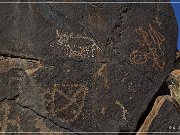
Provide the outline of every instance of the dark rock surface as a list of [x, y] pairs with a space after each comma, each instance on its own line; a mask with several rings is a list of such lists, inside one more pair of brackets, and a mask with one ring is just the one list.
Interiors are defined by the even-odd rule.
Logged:
[[[170, 4], [134, 4], [130, 3], [126, 4], [97, 4], [93, 3], [87, 4], [31, 4], [0, 4], [0, 36], [0, 54], [2, 57], [0, 63], [0, 94], [1, 106], [4, 107], [9, 99], [12, 104], [17, 104], [21, 107], [17, 107], [17, 115], [22, 116], [19, 112], [23, 112], [22, 108], [28, 113], [37, 117], [36, 114], [58, 125], [71, 131], [88, 132], [108, 132], [135, 131], [139, 119], [154, 95], [167, 77], [172, 69], [175, 58], [177, 35], [177, 26], [175, 17]], [[50, 131], [54, 131], [54, 126], [47, 127]], [[25, 131], [30, 130], [25, 127], [20, 131]], [[55, 131], [63, 131], [60, 127]], [[34, 122], [29, 125], [34, 126]]]
[[0, 103], [1, 107], [0, 110], [0, 131], [3, 132], [69, 132], [69, 131], [62, 128], [55, 123], [48, 119], [46, 119], [32, 111], [31, 109], [24, 108], [17, 104], [17, 101], [7, 101], [7, 100], [2, 103]]

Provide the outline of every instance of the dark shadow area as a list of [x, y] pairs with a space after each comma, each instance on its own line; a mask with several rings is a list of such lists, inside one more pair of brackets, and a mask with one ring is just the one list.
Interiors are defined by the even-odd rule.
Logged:
[[38, 61], [40, 59], [33, 58], [29, 58], [28, 56], [28, 58], [24, 56], [18, 56], [11, 54], [5, 54], [7, 53], [1, 54], [0, 52], [0, 56], [7, 58], [8, 57], [13, 58], [17, 58], [29, 60], [34, 60]]
[[174, 69], [178, 70], [179, 68], [180, 70], [180, 57], [178, 57], [175, 62], [174, 67]]

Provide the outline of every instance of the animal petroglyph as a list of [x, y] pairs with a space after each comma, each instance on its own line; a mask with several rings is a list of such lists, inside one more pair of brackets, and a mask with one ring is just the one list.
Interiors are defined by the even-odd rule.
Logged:
[[163, 35], [152, 27], [150, 23], [148, 31], [145, 31], [143, 27], [139, 27], [138, 29], [135, 29], [135, 32], [139, 34], [141, 37], [141, 39], [137, 41], [142, 47], [147, 47], [147, 51], [145, 51], [135, 50], [131, 52], [130, 59], [131, 64], [145, 64], [149, 61], [147, 60], [152, 60], [153, 62], [153, 67], [157, 69], [163, 70], [165, 66], [165, 61], [164, 52], [162, 48], [163, 42], [165, 42], [165, 39]]
[[4, 57], [1, 56], [0, 59], [0, 73], [6, 72], [13, 68], [21, 68], [25, 70], [27, 74], [27, 75], [31, 75], [41, 68], [42, 66], [40, 62], [41, 61], [34, 60], [30, 60], [18, 58]]
[[0, 123], [0, 132], [7, 132], [8, 126], [11, 125], [17, 128], [17, 131], [20, 131], [20, 120], [19, 116], [17, 116], [13, 119], [9, 119], [8, 116], [9, 116], [11, 107], [6, 103], [1, 107], [1, 111], [5, 112], [4, 113], [2, 117], [3, 117], [2, 121]]
[[116, 100], [115, 104], [119, 106], [122, 110], [123, 114], [122, 112], [122, 119], [125, 120], [126, 120], [126, 116], [128, 113], [128, 112], [122, 104], [117, 100]]
[[56, 44], [61, 45], [59, 46], [63, 47], [65, 52], [68, 57], [77, 57], [86, 58], [95, 57], [100, 51], [101, 53], [101, 49], [97, 46], [95, 42], [92, 38], [80, 35], [75, 35], [72, 33], [63, 33], [62, 31], [56, 30], [57, 40]]
[[47, 108], [45, 108], [62, 122], [71, 122], [78, 118], [78, 117], [81, 113], [83, 106], [84, 108], [84, 103], [85, 97], [88, 91], [88, 89], [86, 86], [78, 84], [55, 84], [53, 90], [45, 95], [47, 97], [49, 97], [45, 99], [49, 101], [48, 103], [47, 101]]

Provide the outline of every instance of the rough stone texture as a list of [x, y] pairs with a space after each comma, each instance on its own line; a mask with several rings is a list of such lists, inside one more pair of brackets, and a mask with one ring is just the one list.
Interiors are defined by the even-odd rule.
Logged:
[[[2, 57], [0, 63], [0, 98], [2, 107], [6, 105], [6, 101], [8, 100], [25, 108], [30, 108], [30, 110], [24, 109], [28, 112], [33, 109], [34, 115], [40, 114], [41, 118], [45, 118], [70, 131], [83, 131], [106, 132], [135, 131], [139, 119], [150, 101], [172, 69], [175, 58], [176, 45], [177, 39], [177, 24], [170, 4], [68, 4], [32, 4], [0, 4], [0, 32], [1, 36], [0, 41], [0, 54]], [[51, 126], [47, 128], [54, 132], [54, 130]], [[23, 131], [30, 130], [23, 127]], [[22, 112], [21, 108], [15, 110]], [[31, 124], [33, 128], [34, 123]]]
[[[158, 97], [151, 111], [146, 119], [144, 123], [140, 129], [139, 132], [178, 132], [180, 131], [180, 118], [179, 111], [177, 108], [177, 103], [176, 105], [170, 96], [160, 96], [162, 97]], [[138, 133], [141, 135], [142, 135], [142, 133]], [[148, 133], [151, 134], [153, 133]], [[170, 133], [172, 134], [174, 133]]]
[[18, 98], [15, 102], [13, 101], [5, 101], [1, 103], [0, 104], [1, 105], [0, 112], [0, 131], [3, 132], [68, 132], [68, 131], [60, 127], [55, 123], [54, 123], [48, 119], [46, 119], [41, 116], [40, 116], [34, 112], [30, 109], [21, 107], [21, 106], [17, 104], [17, 103]]

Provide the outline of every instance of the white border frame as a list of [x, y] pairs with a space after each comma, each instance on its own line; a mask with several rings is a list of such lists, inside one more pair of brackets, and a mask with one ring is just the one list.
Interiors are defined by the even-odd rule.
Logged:
[[9, 2], [3, 1], [5, 2], [0, 2], [1, 3], [10, 3], [8, 4], [13, 3], [19, 3], [23, 4], [24, 3], [24, 4], [29, 3], [63, 3], [61, 4], [65, 3], [63, 4], [67, 3], [71, 3], [84, 4], [90, 3], [99, 4], [97, 3], [106, 4], [115, 4], [122, 3], [120, 4], [126, 3], [130, 3], [134, 4], [139, 3], [148, 3], [146, 4], [152, 3], [150, 4], [157, 3], [161, 4], [172, 3], [180, 3], [180, 1], [178, 2], [145, 2], [141, 1], [131, 2], [104, 2], [106, 1], [98, 2], [55, 2], [49, 1], [43, 2]]

